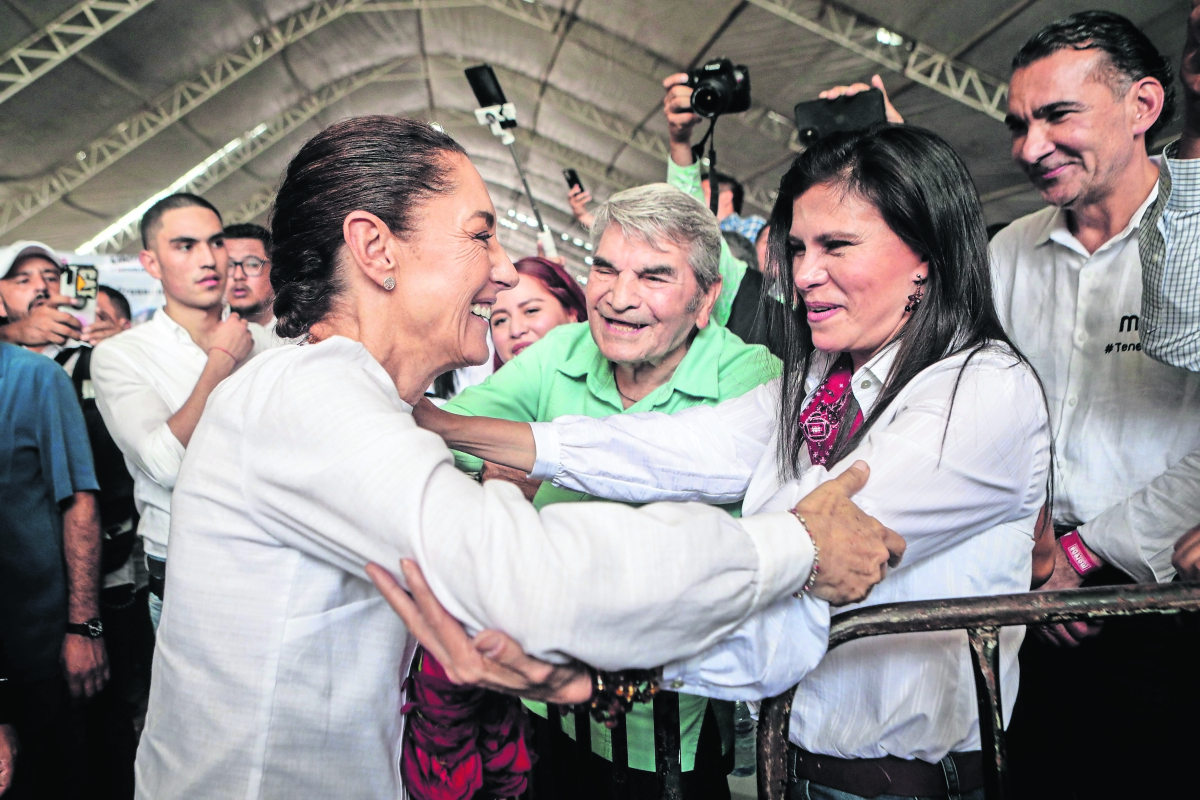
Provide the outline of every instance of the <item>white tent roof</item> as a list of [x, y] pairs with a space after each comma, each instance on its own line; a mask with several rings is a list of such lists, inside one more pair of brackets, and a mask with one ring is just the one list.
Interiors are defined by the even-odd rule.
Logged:
[[[718, 55], [750, 67], [755, 108], [717, 127], [719, 166], [747, 183], [749, 212], [765, 214], [772, 192], [793, 153], [791, 107], [829, 86], [882, 74], [907, 120], [940, 132], [957, 148], [973, 171], [990, 222], [1011, 220], [1042, 205], [1009, 158], [1009, 136], [998, 116], [978, 107], [1007, 81], [1009, 60], [1020, 44], [1043, 24], [1089, 6], [1067, 0], [974, 0], [970, 2], [855, 0], [852, 6], [813, 0], [198, 0], [6, 0], [0, 8], [0, 194], [0, 243], [33, 238], [63, 249], [75, 249], [226, 147], [200, 175], [202, 193], [237, 221], [264, 220], [270, 193], [288, 159], [308, 136], [337, 119], [359, 114], [404, 114], [435, 120], [462, 142], [489, 183], [500, 214], [530, 212], [509, 154], [472, 116], [476, 103], [461, 70], [484, 61], [493, 64], [521, 122], [518, 148], [550, 227], [581, 237], [570, 216], [560, 170], [573, 165], [598, 200], [624, 186], [663, 180], [666, 132], [661, 106], [663, 77]], [[1133, 19], [1173, 59], [1182, 49], [1187, 0], [1121, 0], [1102, 4]], [[515, 256], [533, 253], [532, 227], [502, 228], [502, 240]], [[879, 61], [902, 64], [915, 47], [921, 72], [913, 82]], [[967, 80], [966, 103], [949, 88], [967, 67], [978, 71], [978, 84]], [[937, 89], [925, 85], [946, 56], [958, 67], [937, 74]], [[578, 268], [586, 251], [567, 245], [567, 255]]]

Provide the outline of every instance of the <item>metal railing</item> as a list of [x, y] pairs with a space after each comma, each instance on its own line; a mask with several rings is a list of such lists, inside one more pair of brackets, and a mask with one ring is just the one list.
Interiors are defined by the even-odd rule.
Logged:
[[[663, 800], [682, 800], [683, 794], [682, 782], [679, 696], [676, 692], [660, 691], [653, 700], [656, 772]], [[625, 715], [620, 715], [611, 731], [611, 750], [612, 778], [611, 797], [615, 800], [625, 800], [630, 796], [627, 727]], [[590, 715], [585, 711], [576, 711], [574, 715], [575, 729], [575, 745], [583, 753], [591, 753], [591, 738]], [[553, 730], [562, 732], [562, 711], [551, 703], [548, 707], [548, 719]], [[552, 753], [555, 760], [562, 764], [560, 753]], [[563, 743], [560, 737], [550, 746], [555, 747]]]
[[[985, 797], [989, 800], [1005, 800], [1008, 796], [1008, 778], [999, 677], [999, 630], [1004, 626], [1046, 624], [1150, 614], [1169, 614], [1200, 609], [1200, 584], [1175, 583], [1107, 586], [1065, 591], [888, 604], [865, 608], [835, 616], [830, 629], [829, 649], [860, 638], [885, 634], [967, 629], [979, 707]], [[784, 800], [787, 795], [787, 757], [788, 731], [795, 686], [783, 694], [763, 701], [759, 712], [757, 755], [758, 797], [762, 800]], [[678, 798], [664, 788], [663, 798]]]

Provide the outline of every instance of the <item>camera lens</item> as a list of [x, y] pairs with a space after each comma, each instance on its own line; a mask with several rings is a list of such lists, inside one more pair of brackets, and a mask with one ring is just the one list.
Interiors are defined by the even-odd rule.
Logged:
[[730, 94], [725, 81], [709, 80], [699, 84], [694, 91], [692, 98], [692, 108], [696, 114], [706, 117], [713, 117], [719, 115], [729, 106]]

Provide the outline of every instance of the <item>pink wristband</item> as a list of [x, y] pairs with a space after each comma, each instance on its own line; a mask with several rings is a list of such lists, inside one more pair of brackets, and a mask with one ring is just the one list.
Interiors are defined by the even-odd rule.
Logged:
[[235, 362], [235, 365], [238, 360], [234, 354], [226, 349], [222, 347], [217, 346], [209, 347], [209, 354], [214, 350], [222, 352], [230, 356]]
[[1073, 568], [1082, 577], [1102, 566], [1089, 556], [1080, 536], [1076, 529], [1059, 538], [1060, 544]]

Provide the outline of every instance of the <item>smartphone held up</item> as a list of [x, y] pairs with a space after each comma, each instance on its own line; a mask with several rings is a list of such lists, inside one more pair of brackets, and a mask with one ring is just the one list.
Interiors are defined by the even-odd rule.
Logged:
[[794, 106], [794, 116], [799, 143], [806, 147], [835, 132], [862, 130], [887, 120], [885, 103], [883, 93], [876, 88], [831, 99], [820, 99], [802, 102]]
[[60, 278], [59, 294], [72, 301], [73, 305], [61, 305], [60, 309], [72, 315], [85, 327], [92, 325], [96, 318], [96, 306], [99, 289], [99, 278], [98, 271], [93, 265], [68, 265], [63, 268]]

